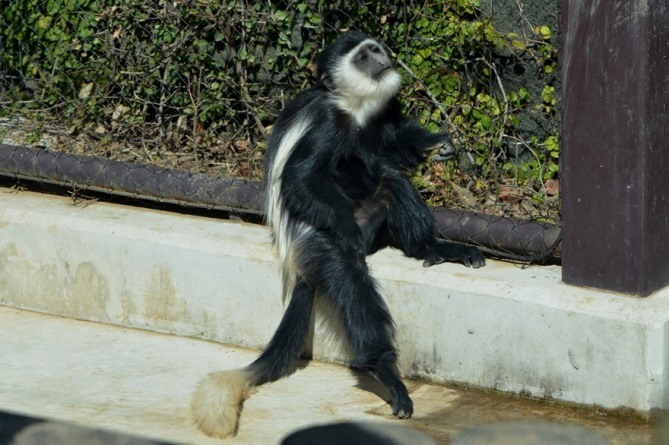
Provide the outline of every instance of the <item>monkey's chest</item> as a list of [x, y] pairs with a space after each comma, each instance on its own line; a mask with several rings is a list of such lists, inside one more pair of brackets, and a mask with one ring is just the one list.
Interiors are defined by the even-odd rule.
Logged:
[[346, 194], [350, 198], [355, 201], [362, 200], [368, 198], [373, 194], [380, 179], [380, 175], [369, 161], [364, 161], [356, 157], [349, 157], [340, 160], [337, 164], [335, 170], [335, 182]]

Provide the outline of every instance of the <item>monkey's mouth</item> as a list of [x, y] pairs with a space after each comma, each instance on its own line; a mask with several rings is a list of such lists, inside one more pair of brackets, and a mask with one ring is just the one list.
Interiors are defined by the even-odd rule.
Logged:
[[393, 67], [392, 65], [388, 65], [377, 72], [375, 76], [374, 76], [377, 80], [382, 78], [385, 74], [388, 71], [393, 69]]

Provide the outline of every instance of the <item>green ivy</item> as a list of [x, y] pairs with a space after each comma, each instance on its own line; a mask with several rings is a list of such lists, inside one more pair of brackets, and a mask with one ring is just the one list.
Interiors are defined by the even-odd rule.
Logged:
[[[493, 25], [492, 20], [481, 13], [479, 0], [446, 0], [426, 2], [344, 2], [338, 1], [268, 2], [189, 0], [159, 3], [149, 0], [26, 0], [7, 3], [0, 11], [0, 36], [4, 51], [0, 52], [0, 101], [10, 104], [0, 114], [31, 113], [34, 119], [58, 118], [74, 132], [92, 132], [101, 126], [106, 129], [105, 140], [124, 140], [131, 144], [151, 139], [163, 150], [199, 152], [214, 140], [246, 140], [252, 146], [264, 147], [267, 131], [283, 104], [313, 80], [315, 57], [320, 48], [345, 29], [361, 28], [382, 40], [404, 65], [400, 66], [405, 78], [403, 91], [407, 112], [433, 131], [448, 129], [465, 151], [469, 164], [428, 165], [415, 176], [426, 197], [435, 205], [454, 201], [445, 192], [451, 182], [468, 183], [474, 193], [492, 190], [500, 179], [511, 178], [525, 187], [559, 176], [559, 138], [555, 127], [543, 140], [521, 133], [522, 113], [556, 114], [559, 106], [554, 74], [557, 64], [554, 31], [544, 24], [535, 24], [532, 35], [502, 34]], [[539, 97], [533, 97], [523, 86], [513, 90], [503, 83], [504, 60], [515, 60], [524, 56], [539, 67], [546, 83]], [[525, 149], [526, 157], [513, 158], [513, 146]]]

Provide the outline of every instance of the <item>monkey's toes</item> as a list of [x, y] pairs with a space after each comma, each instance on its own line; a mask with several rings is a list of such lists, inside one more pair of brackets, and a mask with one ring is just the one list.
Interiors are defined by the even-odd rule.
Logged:
[[485, 266], [485, 257], [482, 252], [478, 248], [472, 247], [469, 253], [469, 258], [471, 267], [476, 269]]
[[406, 397], [406, 398], [402, 400], [397, 400], [392, 403], [393, 409], [393, 414], [400, 419], [408, 419], [412, 417], [413, 411], [413, 404], [410, 398]]

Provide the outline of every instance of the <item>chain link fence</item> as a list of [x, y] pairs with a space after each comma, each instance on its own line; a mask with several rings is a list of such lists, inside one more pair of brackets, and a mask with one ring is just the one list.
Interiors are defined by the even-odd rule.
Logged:
[[276, 116], [287, 101], [313, 81], [315, 56], [322, 47], [344, 29], [361, 28], [385, 41], [405, 78], [403, 93], [407, 112], [432, 130], [450, 129], [462, 151], [457, 163], [428, 162], [413, 178], [425, 199], [434, 206], [444, 236], [489, 247], [503, 256], [530, 261], [559, 251], [559, 185], [556, 99], [559, 83], [555, 76], [557, 5], [515, 0], [495, 3], [470, 0], [450, 0], [427, 3], [315, 1], [265, 3], [238, 1], [212, 2], [204, 0], [163, 1], [9, 0], [0, 9], [0, 143], [0, 175], [192, 206], [255, 214], [262, 213], [262, 164], [267, 135]]

